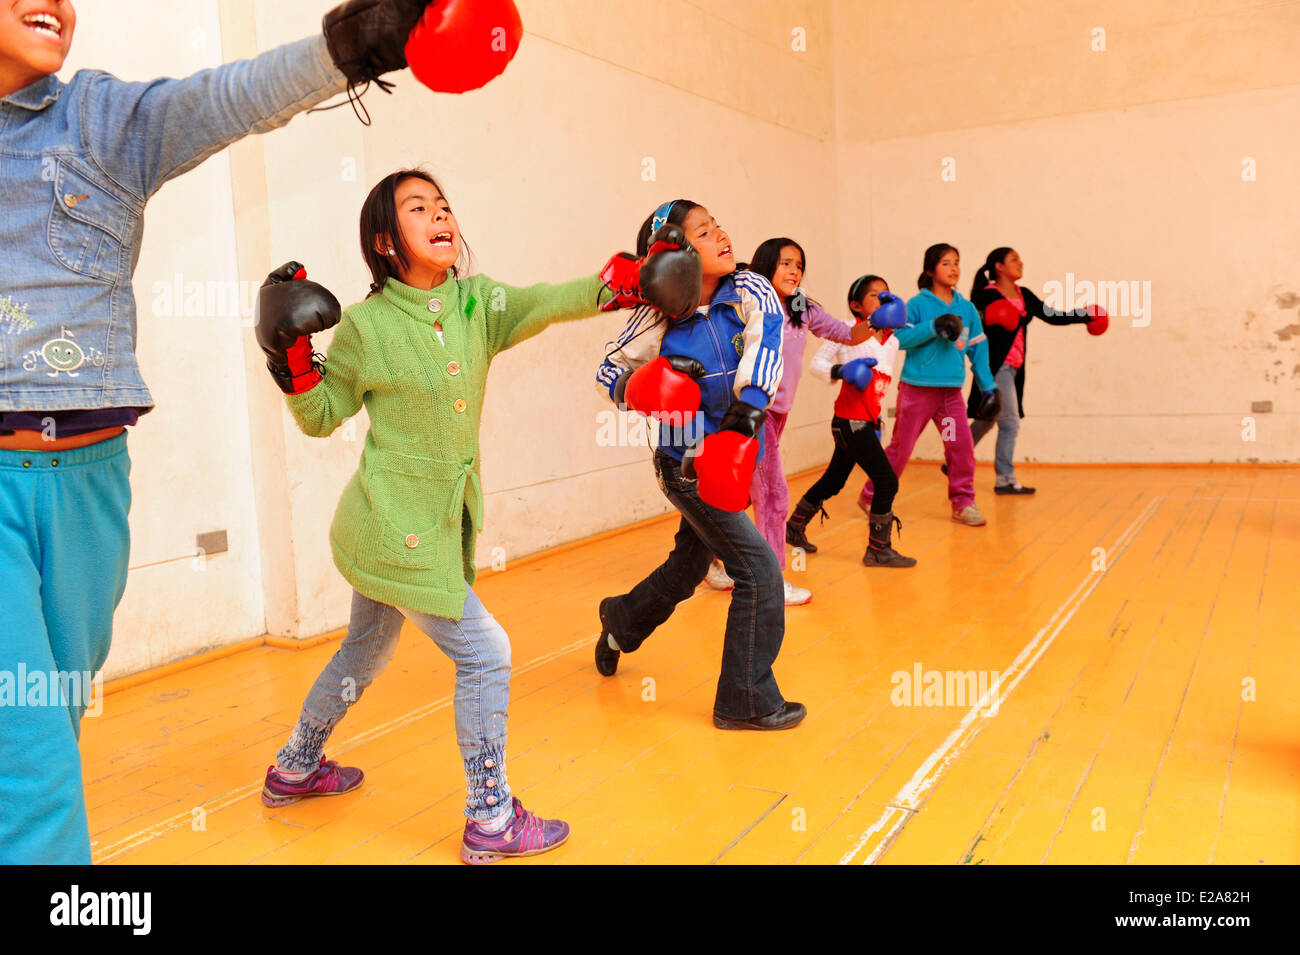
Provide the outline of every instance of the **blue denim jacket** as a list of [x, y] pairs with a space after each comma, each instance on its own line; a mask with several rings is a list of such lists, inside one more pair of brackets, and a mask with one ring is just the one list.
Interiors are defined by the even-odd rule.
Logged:
[[166, 181], [187, 171], [241, 137], [284, 126], [292, 116], [345, 89], [347, 80], [332, 65], [323, 37], [313, 37], [182, 79], [125, 82], [100, 71], [78, 71], [66, 85], [52, 74], [0, 100], [0, 365], [0, 412], [153, 406], [152, 397], [140, 374], [135, 355], [136, 311], [130, 278], [139, 259], [144, 204]]

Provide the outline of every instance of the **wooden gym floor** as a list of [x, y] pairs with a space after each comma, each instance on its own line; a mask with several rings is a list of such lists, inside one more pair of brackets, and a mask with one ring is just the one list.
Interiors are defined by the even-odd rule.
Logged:
[[[1036, 498], [995, 497], [990, 467], [980, 466], [976, 490], [990, 524], [974, 529], [952, 524], [938, 468], [914, 461], [895, 509], [906, 523], [898, 548], [921, 562], [913, 571], [867, 570], [859, 564], [867, 526], [850, 489], [829, 503], [832, 518], [809, 534], [822, 550], [788, 578], [815, 591], [811, 605], [790, 609], [777, 675], [786, 697], [807, 703], [810, 717], [794, 732], [764, 733], [715, 731], [710, 716], [728, 596], [703, 587], [610, 679], [599, 677], [592, 662], [599, 598], [626, 590], [663, 558], [676, 525], [675, 517], [552, 553], [480, 579], [479, 595], [512, 636], [514, 651], [508, 779], [529, 808], [570, 821], [572, 839], [556, 852], [512, 863], [1297, 863], [1300, 859], [1300, 489], [1295, 468], [1022, 468], [1021, 479], [1039, 487]], [[82, 747], [94, 858], [104, 863], [458, 863], [463, 784], [453, 731], [450, 666], [430, 641], [408, 626], [392, 664], [338, 727], [327, 754], [365, 769], [366, 784], [356, 793], [268, 810], [259, 801], [262, 779], [336, 641], [297, 651], [260, 646], [110, 693], [101, 716], [85, 722]], [[895, 705], [920, 668], [919, 703], [930, 672], [954, 681], [938, 705]], [[1002, 679], [983, 701], [958, 698], [956, 682], [965, 671], [998, 671]], [[816, 475], [792, 480], [794, 501]]]

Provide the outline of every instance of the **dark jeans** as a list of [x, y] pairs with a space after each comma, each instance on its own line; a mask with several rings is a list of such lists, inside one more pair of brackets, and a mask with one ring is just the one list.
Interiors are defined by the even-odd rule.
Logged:
[[605, 617], [623, 653], [635, 651], [656, 628], [670, 617], [678, 603], [690, 597], [705, 576], [713, 555], [717, 555], [734, 581], [726, 625], [721, 669], [713, 712], [722, 717], [738, 719], [770, 715], [785, 703], [772, 670], [784, 637], [784, 587], [780, 567], [770, 547], [744, 512], [731, 513], [713, 508], [698, 498], [695, 481], [682, 477], [679, 462], [662, 452], [655, 452], [654, 465], [661, 490], [682, 516], [672, 550], [665, 561], [628, 593], [608, 600]]
[[862, 421], [833, 417], [831, 426], [835, 447], [832, 458], [824, 473], [805, 495], [806, 499], [819, 506], [842, 490], [855, 464], [863, 468], [875, 486], [870, 512], [880, 515], [889, 514], [898, 488], [898, 480], [877, 437], [875, 422]]

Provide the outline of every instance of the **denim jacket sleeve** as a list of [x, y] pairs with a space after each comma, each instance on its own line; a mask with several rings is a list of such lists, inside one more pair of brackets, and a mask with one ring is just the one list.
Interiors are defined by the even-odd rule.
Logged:
[[95, 73], [82, 101], [82, 124], [91, 156], [123, 186], [145, 200], [169, 180], [189, 170], [227, 146], [249, 134], [266, 132], [285, 125], [295, 114], [320, 103], [346, 88], [346, 79], [332, 64], [322, 35], [277, 47], [252, 59], [233, 62], [180, 79], [158, 79], [146, 82], [125, 82], [105, 73]]

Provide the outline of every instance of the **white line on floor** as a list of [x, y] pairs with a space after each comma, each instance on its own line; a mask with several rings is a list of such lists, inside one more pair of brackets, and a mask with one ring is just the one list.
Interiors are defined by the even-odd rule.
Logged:
[[877, 820], [861, 834], [855, 844], [838, 862], [842, 865], [850, 864], [877, 833], [883, 833], [860, 864], [874, 864], [894, 842], [910, 818], [917, 812], [926, 793], [936, 785], [947, 770], [979, 732], [984, 722], [999, 711], [1003, 702], [1028, 673], [1104, 577], [1109, 573], [1128, 546], [1154, 514], [1164, 497], [1156, 496], [1107, 552], [1109, 556], [1105, 571], [1092, 570], [1057, 609], [1046, 623], [1020, 652], [1000, 678], [967, 712], [959, 724], [926, 759], [893, 798]]

